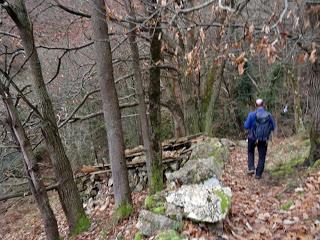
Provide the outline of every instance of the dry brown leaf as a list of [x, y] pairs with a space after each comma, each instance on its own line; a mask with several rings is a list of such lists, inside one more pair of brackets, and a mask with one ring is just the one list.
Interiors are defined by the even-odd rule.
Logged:
[[316, 49], [313, 49], [311, 52], [309, 59], [310, 62], [314, 64], [316, 61], [317, 60]]
[[199, 32], [202, 43], [204, 43], [205, 39], [205, 33], [202, 27], [200, 29], [200, 34]]

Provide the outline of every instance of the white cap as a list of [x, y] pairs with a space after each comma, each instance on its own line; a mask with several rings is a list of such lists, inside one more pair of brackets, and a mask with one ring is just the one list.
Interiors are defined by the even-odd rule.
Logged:
[[263, 104], [263, 100], [259, 98], [259, 99], [256, 100], [256, 105], [261, 106]]

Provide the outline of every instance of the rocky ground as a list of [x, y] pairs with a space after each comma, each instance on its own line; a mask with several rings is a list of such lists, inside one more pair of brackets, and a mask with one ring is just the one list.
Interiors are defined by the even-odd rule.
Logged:
[[[215, 226], [184, 219], [180, 231], [180, 236], [173, 236], [165, 239], [303, 239], [320, 239], [320, 173], [319, 168], [305, 169], [295, 166], [303, 159], [307, 144], [303, 139], [290, 139], [285, 141], [275, 140], [269, 147], [269, 155], [267, 168], [262, 180], [256, 180], [251, 176], [246, 175], [246, 148], [241, 146], [246, 144], [242, 142], [233, 149], [229, 158], [225, 165], [221, 179], [223, 185], [232, 188], [232, 202], [230, 211], [223, 223]], [[62, 213], [61, 207], [58, 203], [56, 193], [50, 193], [51, 201], [58, 220], [61, 234], [65, 239], [133, 239], [138, 236], [138, 230], [136, 226], [141, 208], [145, 208], [146, 191], [134, 193], [134, 212], [129, 218], [118, 224], [111, 220], [114, 203], [109, 188], [106, 183], [101, 192], [99, 205], [87, 211], [93, 223], [89, 231], [75, 237], [67, 237], [67, 225]], [[0, 239], [44, 239], [43, 231], [36, 207], [31, 197], [20, 199], [14, 199], [0, 204], [0, 225]]]

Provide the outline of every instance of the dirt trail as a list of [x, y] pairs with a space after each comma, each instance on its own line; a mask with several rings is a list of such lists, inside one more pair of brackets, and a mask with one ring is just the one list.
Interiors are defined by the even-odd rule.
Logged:
[[281, 181], [275, 181], [266, 170], [262, 179], [257, 180], [252, 176], [246, 175], [247, 165], [247, 157], [246, 148], [236, 148], [231, 154], [229, 162], [226, 166], [223, 178], [224, 185], [229, 186], [233, 191], [232, 208], [229, 217], [225, 222], [225, 227], [231, 239], [320, 239], [320, 171], [309, 174], [303, 177], [293, 176], [301, 180], [293, 186], [288, 178]]

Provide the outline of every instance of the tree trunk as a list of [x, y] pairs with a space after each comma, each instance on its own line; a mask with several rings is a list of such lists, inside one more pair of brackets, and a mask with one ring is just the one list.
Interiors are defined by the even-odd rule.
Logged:
[[[150, 135], [150, 130], [148, 118], [146, 113], [147, 111], [147, 107], [145, 101], [145, 97], [141, 72], [141, 68], [139, 62], [139, 58], [140, 60], [139, 54], [138, 45], [136, 41], [136, 33], [134, 29], [137, 26], [131, 22], [129, 24], [129, 34], [128, 32], [130, 46], [132, 54], [133, 66], [134, 74], [136, 82], [136, 91], [138, 96], [139, 104], [139, 113], [141, 128], [142, 135], [144, 148], [145, 148], [146, 160], [148, 167], [153, 166], [152, 162], [156, 159], [157, 155], [156, 155], [152, 146]], [[126, 0], [127, 11], [131, 19], [135, 21], [136, 17], [135, 18], [135, 13], [132, 5], [131, 0]], [[151, 190], [152, 176], [152, 172], [150, 167], [148, 170], [148, 182]]]
[[209, 104], [208, 105], [206, 113], [205, 126], [205, 131], [210, 137], [212, 134], [212, 125], [214, 120], [213, 118], [213, 114], [215, 109], [216, 103], [219, 97], [220, 93], [221, 86], [223, 81], [223, 77], [226, 61], [227, 60], [223, 60], [223, 61], [219, 67], [218, 75], [216, 81], [214, 81], [212, 89], [212, 92]]
[[1, 94], [8, 113], [8, 119], [10, 119], [11, 124], [10, 124], [14, 134], [12, 137], [17, 140], [17, 142], [23, 155], [25, 169], [26, 173], [29, 183], [30, 189], [37, 203], [38, 208], [39, 208], [43, 223], [47, 239], [51, 240], [55, 240], [59, 239], [59, 235], [57, 222], [54, 214], [51, 208], [49, 203], [49, 199], [45, 188], [41, 180], [38, 167], [36, 161], [35, 156], [32, 150], [32, 147], [22, 126], [22, 124], [19, 118], [10, 94], [4, 91], [4, 87], [2, 83], [0, 83], [0, 94]]
[[[160, 19], [159, 14], [156, 14], [153, 18], [154, 23], [151, 27], [150, 32], [151, 41], [150, 46], [150, 55], [151, 65], [149, 73], [150, 74], [149, 93], [149, 113], [151, 128], [151, 145], [154, 153], [154, 157], [151, 163], [147, 165], [148, 177], [151, 181], [149, 184], [149, 190], [151, 194], [163, 190], [163, 178], [162, 159], [161, 136], [161, 119], [160, 98], [161, 94], [160, 87], [160, 70], [157, 66], [161, 60], [161, 46], [162, 42], [161, 38]], [[156, 10], [157, 2], [156, 0], [149, 0], [150, 4], [149, 14], [153, 14]]]
[[[314, 44], [314, 45], [311, 51], [315, 51], [316, 57], [313, 62], [308, 62], [308, 66], [309, 88], [310, 100], [311, 116], [310, 141], [310, 151], [309, 156], [306, 162], [309, 166], [311, 166], [320, 159], [320, 67], [319, 52], [320, 50], [319, 45]], [[319, 43], [320, 38], [319, 23], [320, 13], [319, 8], [310, 4], [306, 4], [306, 11], [307, 17], [310, 22], [310, 30], [315, 39], [309, 39], [315, 43]]]
[[127, 169], [124, 152], [124, 143], [120, 109], [114, 80], [111, 49], [108, 31], [108, 26], [104, 0], [94, 0], [92, 4], [92, 14], [94, 38], [96, 54], [96, 59], [100, 83], [104, 117], [107, 131], [109, 153], [113, 182], [113, 187], [116, 207], [120, 207], [122, 205], [131, 204], [131, 194], [129, 186]]
[[309, 72], [310, 84], [309, 89], [310, 99], [310, 103], [312, 118], [311, 126], [310, 131], [310, 143], [311, 143], [309, 156], [307, 160], [308, 165], [311, 166], [318, 160], [320, 159], [320, 65], [319, 60], [314, 64], [310, 64], [308, 68], [309, 68]]
[[295, 133], [299, 133], [305, 130], [304, 127], [302, 117], [301, 100], [299, 83], [299, 79], [295, 77], [293, 73], [289, 70], [288, 71], [288, 76], [290, 80], [293, 92], [294, 100], [294, 115], [295, 129]]
[[32, 75], [33, 85], [34, 91], [36, 95], [38, 104], [41, 110], [43, 119], [41, 127], [54, 169], [55, 176], [59, 184], [58, 191], [61, 203], [68, 222], [69, 228], [72, 233], [75, 233], [80, 230], [78, 225], [83, 223], [85, 218], [88, 223], [80, 198], [76, 185], [73, 178], [73, 174], [70, 163], [66, 155], [58, 130], [52, 103], [49, 97], [44, 81], [40, 61], [35, 46], [32, 26], [23, 0], [13, 0], [14, 4], [5, 7], [8, 13], [18, 27], [26, 55], [29, 60], [29, 64]]

